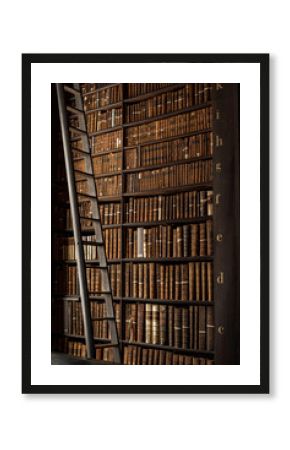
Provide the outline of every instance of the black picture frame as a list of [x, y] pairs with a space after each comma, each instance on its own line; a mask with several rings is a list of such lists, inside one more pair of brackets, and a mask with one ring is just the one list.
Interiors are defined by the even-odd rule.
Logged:
[[[269, 58], [269, 54], [22, 54], [22, 209], [22, 393], [43, 393], [52, 394], [56, 393], [113, 394], [246, 394], [269, 393]], [[233, 63], [260, 64], [260, 246], [261, 250], [260, 255], [261, 272], [260, 285], [260, 384], [256, 385], [120, 385], [31, 385], [31, 378], [31, 64], [36, 63], [111, 63], [121, 63]]]

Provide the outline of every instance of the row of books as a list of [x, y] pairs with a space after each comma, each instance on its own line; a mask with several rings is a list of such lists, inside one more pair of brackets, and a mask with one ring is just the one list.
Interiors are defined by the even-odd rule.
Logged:
[[[88, 267], [86, 270], [88, 289], [91, 294], [96, 294], [102, 291], [102, 280], [101, 271], [97, 268], [92, 267]], [[122, 296], [121, 285], [121, 264], [112, 264], [108, 266], [111, 285], [113, 296], [118, 298]]]
[[130, 197], [125, 204], [125, 219], [127, 223], [142, 222], [154, 222], [164, 220], [170, 220], [194, 218], [209, 216], [212, 216], [213, 212], [213, 193], [212, 189], [207, 191], [195, 191], [183, 192], [175, 194], [171, 194], [148, 197], [142, 197], [138, 198]]
[[128, 83], [127, 86], [127, 90], [128, 90], [127, 94], [129, 98], [134, 97], [156, 91], [157, 90], [170, 86], [170, 83]]
[[[125, 263], [125, 279], [124, 294], [126, 298], [155, 299], [193, 301], [213, 301], [213, 267], [211, 262], [190, 262], [186, 264], [133, 263]], [[79, 295], [76, 266], [66, 265], [54, 266], [53, 279], [53, 292], [57, 295]], [[102, 286], [101, 271], [96, 267], [88, 267], [86, 270], [88, 289], [91, 295], [96, 294], [102, 291]], [[109, 271], [113, 295], [113, 297], [122, 297], [121, 280], [121, 268], [120, 264], [110, 264]]]
[[214, 314], [213, 307], [197, 306], [178, 307], [146, 303], [147, 304], [132, 304], [126, 304], [125, 322], [126, 326], [125, 331], [125, 340], [131, 342], [144, 342], [148, 344], [167, 345], [177, 348], [188, 349], [212, 351], [214, 344]]
[[[75, 244], [74, 237], [59, 237], [54, 239], [53, 244], [53, 258], [56, 260], [76, 260], [76, 248]], [[108, 259], [116, 259], [121, 258], [121, 228], [115, 228], [111, 229], [107, 229], [103, 230], [103, 236], [105, 247], [106, 254]], [[89, 244], [91, 242], [96, 242], [96, 235], [88, 235], [86, 236], [82, 236], [82, 241], [89, 243], [83, 246], [85, 260], [96, 260], [98, 256], [97, 251], [97, 247]]]
[[122, 179], [121, 175], [117, 175], [113, 176], [106, 176], [98, 179], [97, 184], [97, 192], [99, 197], [106, 196], [117, 196], [121, 194], [122, 190]]
[[[52, 350], [57, 352], [66, 353], [73, 357], [86, 358], [87, 353], [86, 350], [86, 345], [84, 344], [84, 340], [78, 340], [66, 337], [56, 336], [52, 336]], [[97, 360], [109, 362], [113, 361], [112, 348], [104, 348], [102, 349], [96, 349], [95, 358]]]
[[141, 346], [129, 345], [124, 347], [124, 353], [123, 364], [128, 365], [213, 365], [214, 361], [211, 359], [181, 354], [171, 351], [157, 349], [151, 348], [145, 348]]
[[53, 267], [52, 278], [52, 295], [66, 295], [70, 296], [79, 295], [79, 292], [77, 278], [76, 266], [64, 265], [55, 265], [55, 263]]
[[[171, 225], [148, 228], [139, 227], [127, 229], [127, 236], [125, 249], [127, 258], [168, 257], [211, 256], [213, 252], [213, 238], [212, 234], [213, 228], [213, 224], [210, 219], [204, 223], [194, 224], [188, 224], [181, 226], [175, 226]], [[114, 240], [120, 235], [112, 234]], [[109, 231], [114, 230], [105, 230], [105, 233]], [[112, 246], [117, 245], [113, 243]]]
[[100, 207], [100, 212], [101, 220], [103, 225], [118, 224], [122, 223], [121, 222], [121, 207], [120, 203], [116, 202], [109, 202], [111, 203], [100, 204], [99, 209]]
[[93, 156], [95, 154], [111, 150], [122, 149], [122, 140], [123, 130], [116, 130], [118, 131], [113, 131], [108, 133], [104, 133], [99, 135], [90, 137], [90, 143]]
[[135, 263], [125, 263], [125, 285], [124, 289], [125, 297], [151, 299], [155, 299], [193, 301], [213, 301], [213, 266], [212, 262], [190, 262], [186, 264]]
[[211, 183], [212, 181], [213, 173], [212, 160], [208, 160], [204, 161], [199, 161], [165, 167], [158, 169], [126, 174], [126, 191], [131, 193], [147, 191], [171, 187], [204, 183]]
[[106, 254], [108, 259], [116, 259], [121, 258], [121, 244], [122, 246], [121, 237], [121, 228], [114, 228], [112, 229], [107, 229], [103, 230], [103, 235], [105, 246]]
[[[212, 216], [213, 212], [213, 190], [201, 191], [197, 191], [193, 191], [155, 196], [135, 198], [131, 196], [124, 205], [125, 223], [133, 224], [140, 222], [153, 222], [165, 220], [170, 220], [198, 218]], [[99, 205], [100, 209], [101, 220], [103, 225], [121, 224], [121, 206], [119, 202], [110, 202]], [[79, 209], [81, 217], [92, 217], [91, 205], [89, 201], [83, 201], [79, 203]], [[66, 215], [65, 226], [68, 230], [72, 228], [70, 209], [66, 209]], [[91, 228], [93, 224], [90, 220], [81, 222], [84, 228]], [[54, 216], [61, 218], [61, 213], [55, 213]]]
[[[93, 171], [95, 175], [99, 175], [104, 174], [110, 172], [120, 171], [122, 166], [122, 152], [115, 152], [113, 153], [109, 153], [104, 155], [96, 156], [92, 159], [93, 167]], [[74, 159], [74, 168], [81, 171], [86, 172], [85, 159], [78, 157]], [[78, 179], [83, 179], [84, 175], [76, 173]]]
[[198, 157], [212, 156], [214, 143], [213, 138], [213, 133], [211, 132], [201, 134], [148, 145], [136, 148], [125, 149], [125, 165], [126, 169], [130, 169], [134, 168], [167, 163]]
[[103, 130], [119, 126], [122, 124], [122, 108], [113, 108], [104, 111], [100, 110], [89, 113], [86, 117], [86, 121], [87, 129], [88, 133], [92, 133]]
[[152, 97], [126, 106], [126, 122], [128, 123], [146, 119], [165, 114], [178, 111], [192, 106], [205, 103], [211, 100], [211, 84], [203, 83], [196, 83], [194, 84], [190, 83], [181, 88], [178, 88]]
[[[53, 281], [52, 286], [54, 295], [61, 296], [72, 296], [79, 295], [79, 291], [77, 275], [77, 270], [75, 265], [65, 265], [54, 265], [53, 270]], [[96, 267], [87, 267], [86, 274], [88, 290], [91, 295], [96, 295], [102, 291], [102, 284], [101, 271]], [[121, 288], [121, 268], [120, 264], [111, 264], [109, 267], [109, 276], [110, 276], [112, 292], [114, 297], [121, 297], [122, 293]]]
[[142, 125], [129, 127], [127, 130], [126, 139], [125, 141], [127, 146], [133, 146], [153, 140], [157, 140], [165, 138], [174, 137], [181, 134], [186, 134], [191, 132], [200, 131], [211, 128], [213, 121], [213, 111], [212, 107], [201, 108], [201, 109], [169, 117], [169, 118], [150, 122]]
[[[80, 201], [78, 204], [79, 209], [79, 213], [81, 217], [92, 217], [91, 201]], [[70, 208], [67, 208], [66, 211], [65, 215], [66, 219], [65, 218], [66, 228], [68, 229], [72, 229], [72, 224], [71, 213]], [[86, 228], [92, 227], [92, 221], [85, 221], [81, 221], [83, 227]]]
[[[53, 240], [53, 244], [52, 253], [55, 260], [76, 260], [76, 251], [74, 237], [58, 237]], [[93, 245], [83, 245], [84, 252], [84, 256], [86, 260], [93, 260], [97, 259], [97, 247]], [[87, 236], [82, 236], [82, 241], [88, 242], [96, 242], [96, 236], [89, 235]], [[116, 246], [119, 239], [116, 239]], [[117, 229], [113, 230], [117, 232]], [[113, 231], [111, 230], [105, 230], [108, 231]]]
[[93, 166], [94, 174], [97, 175], [106, 173], [111, 172], [120, 171], [122, 167], [122, 153], [120, 152], [114, 152], [116, 153], [112, 153], [100, 156], [97, 156], [93, 158]]
[[89, 84], [82, 84], [81, 88], [83, 95], [84, 107], [85, 111], [89, 111], [94, 109], [112, 104], [122, 101], [122, 88], [121, 84], [119, 85], [109, 87], [96, 90], [96, 84], [91, 83]]
[[[84, 336], [84, 325], [81, 305], [80, 301], [68, 300], [56, 300], [53, 305], [52, 328], [53, 333], [64, 333], [65, 335]], [[100, 303], [96, 301], [91, 301], [90, 304], [92, 321], [93, 333], [94, 338], [106, 339], [110, 339], [109, 323], [105, 320], [99, 321], [94, 321], [95, 318], [102, 318], [107, 316], [106, 310], [106, 306], [104, 303]], [[121, 333], [121, 319], [120, 315], [121, 311], [120, 304], [114, 302], [114, 312], [118, 333]]]

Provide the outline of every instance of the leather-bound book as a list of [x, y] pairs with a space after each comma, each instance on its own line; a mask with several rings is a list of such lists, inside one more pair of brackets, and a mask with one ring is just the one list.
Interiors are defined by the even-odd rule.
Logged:
[[206, 256], [206, 243], [207, 245], [206, 238], [206, 230], [205, 223], [200, 223], [199, 226], [199, 256]]
[[143, 348], [142, 351], [142, 365], [147, 365], [148, 363], [148, 350], [147, 348]]
[[148, 348], [148, 365], [153, 365], [154, 353], [154, 349], [150, 348], [149, 350]]
[[213, 301], [213, 282], [212, 277], [213, 279], [213, 273], [212, 264], [213, 263], [209, 262], [207, 264], [207, 300], [209, 301]]
[[174, 354], [170, 351], [166, 351], [165, 362], [166, 365], [172, 365], [173, 355]]
[[138, 297], [139, 277], [138, 279], [138, 264], [133, 264], [133, 296], [134, 298]]
[[199, 337], [198, 344], [198, 349], [201, 350], [205, 350], [206, 348], [206, 307], [202, 306], [200, 306], [199, 309], [199, 328], [198, 333]]
[[189, 225], [183, 225], [183, 255], [181, 255], [185, 257], [189, 256]]
[[214, 332], [215, 328], [214, 323], [214, 310], [212, 306], [206, 308], [206, 350], [211, 351], [214, 349]]
[[159, 333], [159, 322], [160, 318], [159, 305], [155, 304], [152, 304], [152, 343], [155, 344], [159, 344], [159, 338], [160, 340]]
[[189, 298], [189, 280], [188, 265], [186, 264], [182, 264], [181, 267], [181, 300], [187, 301]]
[[177, 257], [182, 257], [183, 255], [183, 237], [182, 228], [183, 227], [179, 226], [177, 228]]
[[191, 256], [197, 256], [198, 254], [198, 224], [191, 224], [190, 228], [191, 230]]
[[150, 303], [146, 303], [145, 308], [145, 342], [149, 344], [152, 343], [152, 306]]
[[207, 291], [206, 287], [207, 277], [207, 264], [206, 262], [202, 262], [200, 263], [201, 267], [201, 301], [206, 301], [207, 299]]
[[207, 256], [211, 256], [213, 253], [213, 224], [211, 220], [207, 220], [209, 221], [206, 221], [206, 234], [207, 252]]
[[174, 307], [174, 347], [180, 348], [181, 346], [181, 339], [182, 335], [181, 331], [182, 325], [182, 316], [181, 307]]
[[189, 308], [185, 307], [179, 308], [182, 309], [182, 347], [183, 349], [187, 349], [189, 346]]

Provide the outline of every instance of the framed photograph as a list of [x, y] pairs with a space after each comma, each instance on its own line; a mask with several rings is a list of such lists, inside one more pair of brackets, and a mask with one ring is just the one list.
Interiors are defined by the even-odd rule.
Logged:
[[183, 393], [269, 393], [269, 54], [22, 54], [23, 222], [22, 393]]

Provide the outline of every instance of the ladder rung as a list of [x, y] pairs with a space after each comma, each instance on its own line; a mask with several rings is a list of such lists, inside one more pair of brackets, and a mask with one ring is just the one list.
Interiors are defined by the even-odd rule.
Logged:
[[100, 218], [94, 218], [90, 217], [80, 216], [80, 219], [83, 220], [91, 221], [100, 222]]
[[84, 135], [88, 134], [85, 132], [87, 131], [85, 131], [73, 126], [69, 126], [69, 130], [73, 132], [78, 133]]
[[64, 84], [63, 86], [64, 90], [65, 91], [70, 93], [74, 95], [80, 95], [81, 93], [80, 91], [74, 88]]
[[90, 152], [88, 152], [84, 150], [72, 147], [71, 150], [77, 152], [82, 153], [80, 154], [90, 155]]
[[92, 318], [91, 320], [95, 322], [98, 321], [104, 321], [108, 320], [106, 321], [111, 321], [115, 320], [114, 317], [100, 317], [98, 318]]
[[78, 169], [74, 169], [75, 173], [85, 176], [94, 178], [94, 174], [88, 173]]
[[99, 264], [98, 269], [103, 270], [108, 270], [108, 265], [102, 265], [101, 267], [100, 262], [99, 260], [85, 260], [86, 265], [92, 265], [90, 264], [96, 265], [94, 264]]
[[95, 199], [97, 198], [93, 195], [87, 193], [83, 193], [78, 191], [76, 191], [76, 194], [80, 196], [89, 198], [97, 200]]
[[84, 245], [91, 246], [103, 246], [104, 244], [103, 242], [89, 241], [82, 241], [80, 242]]
[[81, 110], [77, 108], [67, 105], [66, 107], [67, 111], [71, 112], [77, 115], [82, 114], [83, 114], [85, 113]]
[[96, 349], [101, 348], [108, 348], [113, 347], [117, 347], [120, 345], [116, 344], [109, 343], [107, 344], [95, 344], [95, 347]]
[[95, 293], [90, 295], [90, 298], [94, 298], [98, 296], [99, 295], [111, 295], [111, 291], [96, 291]]

